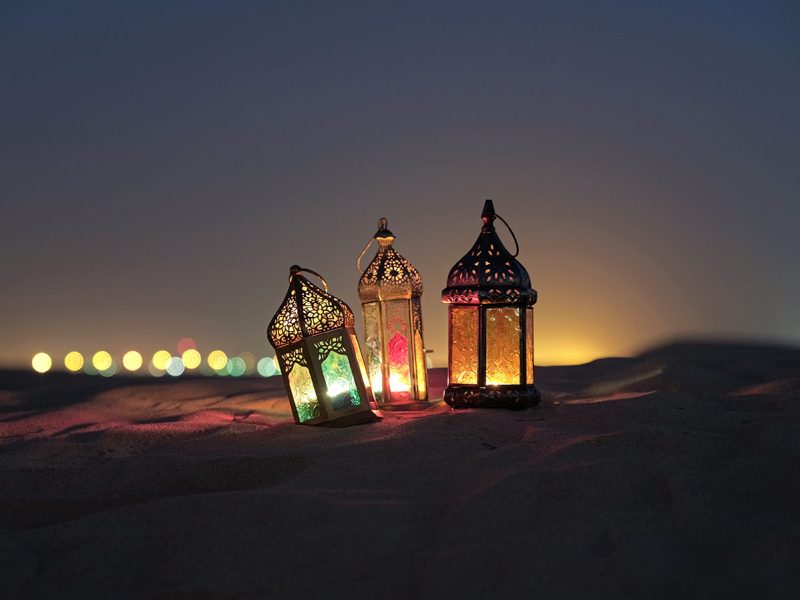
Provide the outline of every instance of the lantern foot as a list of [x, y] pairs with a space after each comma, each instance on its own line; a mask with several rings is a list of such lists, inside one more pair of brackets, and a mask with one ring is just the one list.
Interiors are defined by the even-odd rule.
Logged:
[[468, 387], [460, 387], [450, 386], [446, 388], [444, 395], [444, 401], [453, 408], [496, 408], [519, 409], [531, 408], [539, 404], [541, 397], [539, 390], [533, 385], [524, 386]]
[[337, 418], [333, 420], [320, 423], [319, 425], [326, 427], [331, 427], [335, 428], [348, 427], [354, 425], [376, 422], [382, 419], [371, 410], [365, 410], [352, 414]]

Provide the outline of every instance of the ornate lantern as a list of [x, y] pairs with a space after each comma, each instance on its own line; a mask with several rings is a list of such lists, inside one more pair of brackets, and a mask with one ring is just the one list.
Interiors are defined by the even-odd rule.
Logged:
[[540, 395], [534, 384], [533, 347], [533, 306], [537, 299], [537, 292], [532, 288], [528, 272], [516, 258], [520, 247], [509, 226], [517, 250], [513, 255], [504, 247], [495, 230], [494, 221], [499, 218], [508, 226], [504, 219], [495, 213], [492, 200], [486, 200], [482, 215], [483, 224], [480, 235], [470, 251], [456, 263], [448, 275], [447, 286], [442, 293], [442, 301], [448, 304], [449, 321], [448, 384], [443, 399], [452, 407], [495, 407], [522, 408], [538, 404]]
[[[328, 286], [324, 279], [313, 271], [295, 265], [290, 268], [289, 288], [283, 302], [268, 326], [268, 338], [275, 349], [296, 423], [313, 425], [333, 423], [344, 425], [375, 420], [375, 416], [370, 409], [370, 403], [373, 399], [355, 331], [353, 312], [344, 302], [328, 293]], [[324, 290], [311, 283], [301, 272], [313, 274], [323, 281]]]
[[[416, 268], [393, 248], [394, 234], [387, 229], [388, 221], [381, 217], [378, 226], [378, 230], [359, 256], [357, 264], [362, 273], [358, 287], [364, 318], [367, 368], [376, 399], [384, 408], [427, 401], [427, 376], [424, 351], [420, 297], [423, 290], [422, 280]], [[376, 255], [365, 269], [361, 269], [361, 260], [374, 239], [379, 245]]]

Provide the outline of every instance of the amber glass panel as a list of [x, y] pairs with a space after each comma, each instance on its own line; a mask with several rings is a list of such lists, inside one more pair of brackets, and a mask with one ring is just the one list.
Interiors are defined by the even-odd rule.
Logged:
[[486, 312], [486, 385], [508, 385], [520, 383], [520, 331], [519, 308], [488, 308]]
[[451, 306], [449, 310], [450, 322], [450, 350], [449, 354], [450, 364], [450, 383], [457, 384], [478, 384], [478, 307], [455, 307]]
[[292, 397], [298, 416], [300, 422], [304, 422], [320, 415], [318, 401], [309, 369], [305, 366], [295, 363], [288, 374], [288, 379]]
[[423, 400], [427, 399], [427, 382], [426, 378], [427, 372], [425, 362], [425, 357], [422, 337], [419, 331], [417, 331], [414, 336], [415, 340], [415, 354], [416, 374], [417, 378], [416, 382], [417, 390], [417, 397], [419, 400]]
[[527, 308], [526, 317], [526, 380], [527, 384], [534, 384], [534, 362], [533, 321], [533, 308]]
[[363, 305], [365, 325], [365, 342], [366, 362], [370, 380], [376, 400], [381, 401], [383, 384], [382, 363], [382, 343], [380, 331], [380, 322], [379, 303], [368, 303]]
[[392, 400], [410, 400], [411, 382], [409, 344], [409, 304], [407, 300], [386, 302], [384, 306], [386, 322], [386, 328], [387, 352], [390, 394]]

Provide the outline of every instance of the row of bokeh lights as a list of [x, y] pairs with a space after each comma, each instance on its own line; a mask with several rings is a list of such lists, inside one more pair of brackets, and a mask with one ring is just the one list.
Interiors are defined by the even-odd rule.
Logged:
[[[276, 358], [267, 356], [258, 359], [249, 351], [230, 357], [221, 350], [212, 350], [204, 359], [192, 338], [184, 338], [177, 345], [178, 352], [174, 354], [166, 350], [157, 350], [146, 365], [142, 354], [135, 350], [126, 352], [118, 363], [110, 353], [104, 350], [97, 351], [89, 358], [76, 351], [69, 352], [64, 358], [63, 363], [66, 370], [73, 373], [81, 372], [92, 375], [113, 376], [123, 370], [129, 373], [142, 374], [146, 372], [155, 377], [170, 376], [177, 377], [187, 373], [194, 373], [211, 376], [231, 376], [236, 377], [256, 375], [267, 377], [281, 374]], [[31, 363], [33, 370], [39, 373], [46, 373], [53, 369], [53, 358], [45, 352], [39, 352], [33, 356]]]

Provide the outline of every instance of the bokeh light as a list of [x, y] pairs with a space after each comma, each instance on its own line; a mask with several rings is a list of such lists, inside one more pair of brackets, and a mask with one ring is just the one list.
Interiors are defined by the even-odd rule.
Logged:
[[275, 363], [272, 357], [263, 357], [258, 361], [257, 366], [257, 372], [263, 377], [270, 377], [276, 375]]
[[166, 371], [169, 375], [176, 377], [182, 375], [185, 369], [184, 363], [180, 357], [172, 357], [169, 362], [167, 366]]
[[172, 355], [168, 351], [164, 350], [160, 350], [155, 352], [152, 359], [152, 363], [155, 368], [161, 371], [166, 371], [167, 367], [172, 359]]
[[189, 348], [182, 353], [181, 359], [184, 365], [188, 369], [195, 369], [199, 367], [202, 361], [202, 357], [199, 351], [193, 348]]
[[246, 365], [244, 360], [241, 357], [237, 356], [228, 360], [226, 369], [229, 374], [234, 377], [239, 377], [245, 374], [246, 369]]
[[161, 377], [165, 375], [166, 371], [163, 369], [158, 369], [151, 361], [148, 365], [147, 369], [150, 375], [154, 377]]
[[100, 371], [100, 375], [104, 377], [110, 377], [114, 375], [118, 372], [118, 368], [116, 363], [114, 362], [112, 357], [111, 364], [105, 369]]
[[194, 339], [190, 337], [183, 337], [177, 344], [177, 349], [178, 353], [182, 355], [188, 350], [193, 349], [197, 350], [197, 345]]
[[250, 352], [246, 351], [239, 354], [240, 358], [244, 361], [245, 367], [245, 374], [249, 375], [255, 373], [257, 363], [255, 355]]
[[215, 350], [208, 354], [207, 360], [208, 364], [213, 370], [217, 371], [224, 370], [228, 362], [227, 355], [223, 351], [219, 350]]
[[75, 351], [71, 351], [65, 356], [64, 361], [64, 365], [67, 370], [71, 372], [78, 372], [83, 368], [84, 364], [84, 358], [80, 352]]
[[125, 353], [122, 360], [123, 366], [129, 371], [136, 371], [140, 369], [143, 363], [143, 359], [141, 354], [134, 350], [132, 350]]
[[102, 374], [111, 368], [113, 364], [113, 359], [111, 355], [106, 351], [98, 351], [93, 355], [92, 360], [92, 364], [95, 369]]
[[52, 366], [52, 359], [48, 354], [43, 352], [39, 352], [33, 356], [31, 363], [32, 367], [36, 372], [41, 373], [45, 373], [49, 371]]

